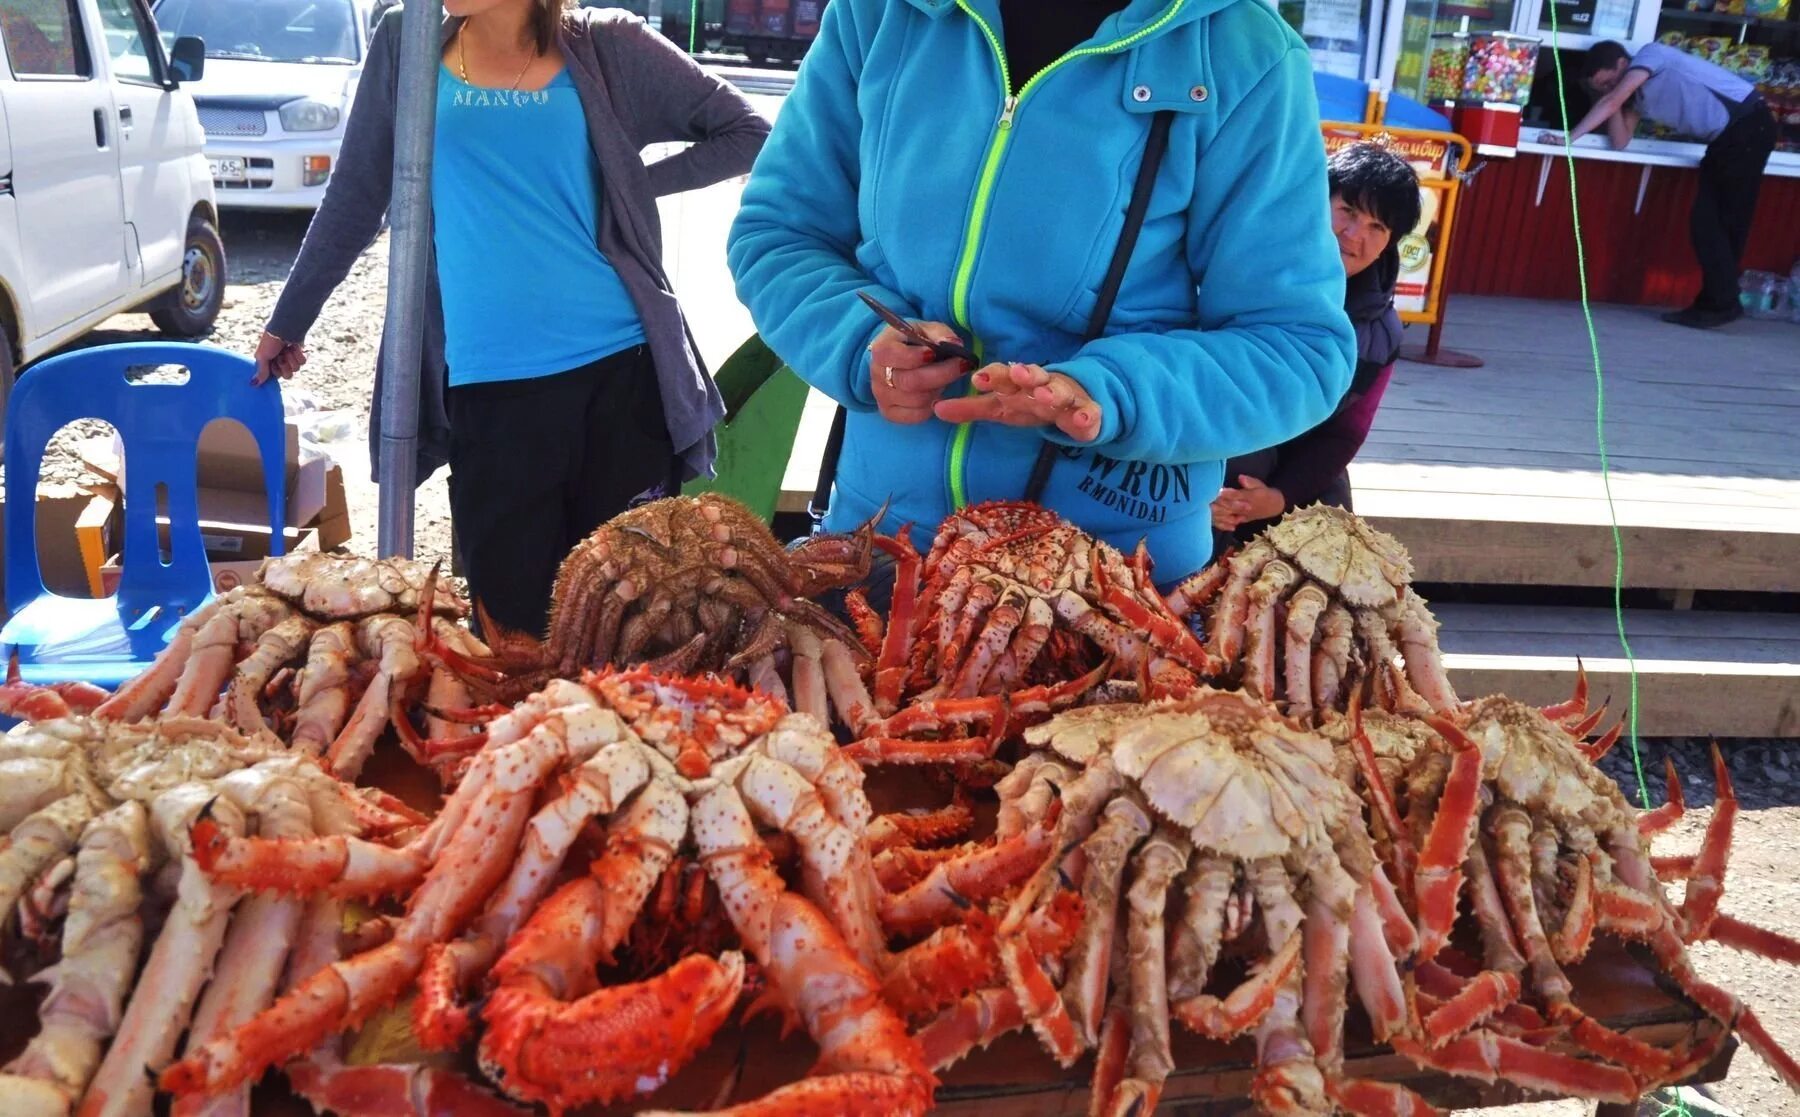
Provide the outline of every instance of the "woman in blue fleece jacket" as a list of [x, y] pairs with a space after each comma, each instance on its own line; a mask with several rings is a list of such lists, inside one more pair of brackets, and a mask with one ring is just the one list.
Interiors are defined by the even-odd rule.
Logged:
[[[1019, 498], [1045, 439], [1060, 447], [1043, 502], [1089, 531], [1126, 550], [1146, 537], [1163, 581], [1197, 570], [1212, 554], [1209, 504], [1221, 484], [1223, 459], [1287, 439], [1329, 416], [1347, 385], [1355, 356], [1329, 214], [1325, 163], [1307, 49], [1268, 4], [1256, 0], [834, 0], [750, 179], [728, 246], [737, 288], [765, 339], [800, 375], [850, 411], [827, 528], [850, 527], [889, 503], [885, 531], [910, 522], [922, 545], [942, 518], [971, 502]], [[1154, 112], [1176, 114], [1141, 234], [1102, 338], [1082, 339], [1119, 234]], [[990, 363], [976, 371], [900, 343], [855, 297], [861, 289], [947, 338], [954, 330]]]

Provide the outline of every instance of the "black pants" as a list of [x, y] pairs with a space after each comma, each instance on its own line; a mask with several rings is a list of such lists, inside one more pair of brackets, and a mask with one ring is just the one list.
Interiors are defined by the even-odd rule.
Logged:
[[1690, 237], [1702, 274], [1702, 289], [1694, 304], [1697, 309], [1723, 311], [1738, 307], [1739, 266], [1748, 238], [1765, 167], [1775, 142], [1776, 125], [1769, 107], [1759, 101], [1754, 108], [1731, 124], [1708, 145], [1699, 168], [1699, 186], [1690, 217]]
[[473, 596], [497, 624], [536, 635], [544, 633], [552, 586], [560, 563], [579, 541], [637, 500], [672, 493], [675, 475], [674, 458], [649, 349], [637, 346], [568, 372], [539, 378], [453, 387], [446, 394], [451, 430], [449, 496], [461, 561]]

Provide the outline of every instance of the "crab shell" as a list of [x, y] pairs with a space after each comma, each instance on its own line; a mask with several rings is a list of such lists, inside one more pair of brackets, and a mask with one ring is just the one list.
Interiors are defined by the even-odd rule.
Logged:
[[1411, 559], [1396, 538], [1373, 528], [1347, 511], [1326, 505], [1314, 505], [1291, 512], [1262, 536], [1308, 577], [1335, 590], [1349, 607], [1388, 610], [1397, 607], [1412, 576]]
[[[352, 620], [378, 613], [415, 611], [434, 570], [434, 566], [402, 558], [374, 559], [323, 553], [297, 553], [264, 560], [257, 573], [257, 585], [314, 617], [330, 620]], [[463, 607], [453, 594], [441, 588], [433, 598], [433, 612], [449, 616], [462, 616]]]
[[1357, 807], [1350, 789], [1335, 775], [1332, 745], [1323, 738], [1289, 724], [1247, 695], [1202, 689], [1191, 695], [1146, 706], [1099, 706], [1072, 711], [1026, 731], [1026, 741], [1088, 766], [1107, 757], [1120, 773], [1133, 781], [1145, 800], [1163, 819], [1185, 828], [1196, 847], [1247, 860], [1284, 855], [1309, 847], [1331, 848], [1333, 833], [1353, 819]]
[[1492, 781], [1503, 796], [1535, 813], [1602, 829], [1634, 815], [1616, 784], [1581, 753], [1578, 742], [1537, 708], [1500, 695], [1474, 701], [1460, 720], [1464, 733], [1480, 747], [1483, 757], [1483, 779]]

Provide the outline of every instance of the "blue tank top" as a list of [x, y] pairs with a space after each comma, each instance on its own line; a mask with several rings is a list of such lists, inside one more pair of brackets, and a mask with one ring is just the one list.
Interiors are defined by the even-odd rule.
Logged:
[[579, 367], [646, 340], [640, 317], [614, 267], [598, 249], [601, 168], [590, 144], [579, 96], [566, 70], [539, 91], [509, 91], [469, 86], [444, 67], [439, 80], [432, 185], [437, 265], [446, 329], [446, 353], [450, 386], [540, 377]]

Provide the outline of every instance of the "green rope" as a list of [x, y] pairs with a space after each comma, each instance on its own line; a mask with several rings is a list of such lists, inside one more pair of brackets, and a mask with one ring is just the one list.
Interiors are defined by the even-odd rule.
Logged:
[[1623, 607], [1624, 561], [1623, 544], [1610, 481], [1610, 462], [1605, 430], [1605, 386], [1600, 349], [1591, 309], [1577, 190], [1577, 178], [1570, 133], [1572, 126], [1567, 106], [1565, 81], [1560, 52], [1553, 46], [1557, 37], [1557, 3], [1548, 3], [1551, 26], [1553, 60], [1565, 158], [1568, 170], [1572, 220], [1581, 306], [1592, 357], [1595, 387], [1595, 428], [1603, 485], [1608, 509], [1614, 560], [1613, 583], [1613, 607], [1618, 638], [1628, 663], [1630, 686], [1628, 717], [1629, 737], [1642, 807], [1649, 809], [1649, 799], [1645, 780], [1638, 731], [1639, 682], [1635, 658], [1627, 637]]
[[698, 0], [692, 0], [690, 10], [690, 31], [688, 49], [690, 55], [696, 53], [697, 32], [699, 21], [700, 4]]

